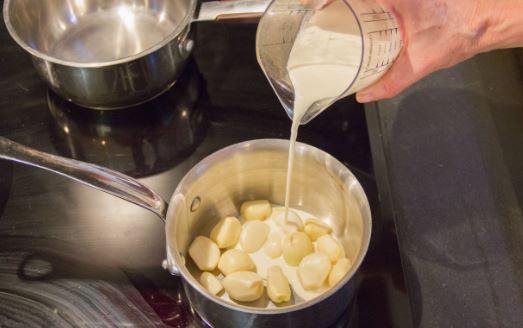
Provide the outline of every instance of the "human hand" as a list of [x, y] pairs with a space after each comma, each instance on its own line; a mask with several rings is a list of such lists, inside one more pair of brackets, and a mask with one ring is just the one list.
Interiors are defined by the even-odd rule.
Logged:
[[[395, 96], [422, 78], [438, 70], [450, 67], [473, 56], [478, 53], [498, 48], [523, 47], [523, 24], [520, 23], [523, 16], [523, 0], [376, 0], [384, 9], [393, 13], [397, 20], [403, 37], [403, 48], [395, 62], [381, 79], [374, 84], [357, 93], [356, 97], [359, 102], [368, 102], [388, 98]], [[334, 0], [302, 0], [303, 4], [318, 10]]]
[[503, 0], [499, 1], [485, 0], [377, 0], [385, 9], [392, 12], [397, 19], [403, 34], [404, 46], [396, 61], [382, 78], [369, 87], [357, 93], [356, 97], [359, 102], [366, 102], [388, 98], [395, 96], [419, 80], [433, 72], [450, 67], [473, 56], [478, 53], [498, 48], [503, 48], [523, 46], [523, 30], [520, 21], [523, 16], [523, 0]]
[[[496, 38], [502, 38], [497, 31], [503, 11], [499, 5], [504, 1], [452, 0], [378, 0], [384, 9], [392, 12], [396, 17], [403, 34], [404, 46], [396, 61], [382, 78], [373, 85], [357, 93], [356, 98], [359, 102], [367, 102], [395, 96], [419, 80], [433, 72], [450, 67], [478, 53], [491, 49], [496, 44]], [[523, 12], [519, 11], [519, 17], [523, 17]]]

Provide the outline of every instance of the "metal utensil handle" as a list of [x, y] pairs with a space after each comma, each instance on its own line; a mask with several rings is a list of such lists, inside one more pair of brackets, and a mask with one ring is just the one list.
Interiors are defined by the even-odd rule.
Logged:
[[262, 16], [271, 1], [272, 0], [232, 0], [228, 1], [216, 1], [204, 2], [202, 3], [198, 14], [194, 21], [209, 21], [216, 20], [214, 21], [235, 20], [256, 19]]
[[17, 143], [0, 136], [0, 158], [6, 159], [51, 171], [82, 183], [95, 189], [100, 190], [133, 203], [139, 206], [151, 211], [160, 217], [164, 222], [166, 217], [167, 203], [155, 192], [146, 186], [134, 179], [121, 173], [100, 166], [41, 152]]

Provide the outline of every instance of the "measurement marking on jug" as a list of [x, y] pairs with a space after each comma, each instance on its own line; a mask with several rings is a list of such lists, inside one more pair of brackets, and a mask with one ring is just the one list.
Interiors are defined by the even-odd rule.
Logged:
[[368, 70], [362, 73], [363, 74], [367, 74], [362, 76], [361, 75], [361, 79], [363, 79], [374, 76], [375, 75], [383, 72], [387, 70], [388, 68], [388, 66], [383, 67], [385, 68], [379, 69], [374, 69]]
[[393, 21], [394, 19], [391, 13], [376, 13], [374, 14], [367, 15], [363, 17], [363, 22], [366, 23], [372, 22], [385, 21], [389, 20]]
[[280, 46], [287, 44], [291, 44], [295, 41], [294, 40], [290, 41], [291, 42], [284, 40], [280, 42], [269, 43], [260, 45], [263, 47], [267, 47]]
[[376, 64], [376, 66], [371, 68], [368, 68], [362, 72], [365, 73], [370, 72], [380, 68], [389, 66], [390, 63], [388, 62], [384, 64]]
[[390, 21], [393, 19], [391, 18], [385, 18], [381, 19], [374, 19], [362, 21], [365, 23], [375, 22], [382, 21]]
[[382, 10], [382, 11], [367, 13], [361, 13], [359, 14], [363, 16], [368, 15], [381, 15], [383, 14], [392, 15], [391, 12], [386, 11]]
[[278, 7], [272, 8], [272, 13], [282, 13], [288, 15], [293, 15], [300, 14], [305, 12], [309, 12], [312, 10], [308, 9], [305, 9], [297, 8], [286, 6], [280, 6], [282, 7]]
[[384, 29], [372, 31], [367, 32], [368, 35], [379, 33], [381, 34], [382, 33], [386, 32], [386, 33], [390, 32], [391, 34], [395, 32], [397, 32], [398, 28], [396, 27], [394, 28]]

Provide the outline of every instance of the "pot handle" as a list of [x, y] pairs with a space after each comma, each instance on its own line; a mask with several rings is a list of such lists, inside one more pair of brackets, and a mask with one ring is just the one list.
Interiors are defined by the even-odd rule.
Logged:
[[4, 137], [0, 137], [0, 158], [41, 168], [61, 175], [70, 178], [93, 188], [110, 194], [133, 203], [154, 213], [164, 222], [166, 218], [167, 204], [160, 195], [138, 181], [121, 173], [99, 166], [67, 158], [38, 151], [14, 142]]
[[216, 1], [204, 2], [202, 3], [198, 14], [194, 21], [249, 21], [258, 20], [263, 14], [271, 2], [271, 0], [231, 0], [229, 1]]

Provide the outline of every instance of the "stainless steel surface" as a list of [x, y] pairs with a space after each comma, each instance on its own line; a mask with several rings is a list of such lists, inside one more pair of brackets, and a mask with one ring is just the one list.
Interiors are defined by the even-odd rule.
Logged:
[[192, 19], [195, 1], [139, 0], [58, 0], [42, 1], [20, 0], [15, 1], [7, 0], [4, 4], [4, 15], [9, 31], [18, 43], [35, 56], [55, 63], [69, 66], [86, 67], [106, 66], [133, 60], [146, 53], [150, 53], [160, 48], [176, 37]]
[[[188, 38], [191, 23], [194, 18], [197, 0], [53, 0], [47, 1], [5, 0], [3, 10], [5, 23], [10, 34], [18, 44], [32, 55], [34, 65], [40, 75], [56, 93], [68, 100], [84, 107], [99, 109], [117, 109], [137, 105], [156, 97], [171, 87], [180, 73], [193, 46], [193, 41]], [[268, 0], [237, 0], [222, 4], [213, 3], [203, 6], [199, 20], [218, 19], [243, 19], [242, 13], [260, 16], [268, 4]]]
[[167, 208], [167, 204], [158, 194], [136, 180], [118, 172], [105, 168], [91, 164], [45, 153], [24, 146], [0, 136], [0, 158], [6, 159], [45, 169], [70, 178], [99, 190], [103, 191], [138, 205], [151, 211], [158, 215], [164, 221]]
[[300, 143], [296, 145], [296, 156], [292, 182], [291, 206], [306, 211], [327, 222], [344, 247], [347, 256], [354, 265], [337, 287], [331, 289], [315, 299], [276, 309], [255, 308], [246, 304], [233, 304], [210, 295], [196, 280], [196, 271], [191, 261], [186, 259], [188, 246], [194, 237], [200, 234], [207, 234], [220, 218], [230, 215], [237, 215], [240, 204], [245, 200], [266, 199], [275, 204], [283, 204], [289, 140], [265, 139], [248, 141], [227, 147], [207, 157], [190, 170], [181, 181], [173, 194], [165, 217], [167, 205], [161, 197], [137, 181], [120, 173], [94, 165], [40, 152], [0, 137], [0, 157], [49, 170], [129, 201], [152, 211], [161, 218], [166, 218], [166, 233], [167, 259], [161, 264], [173, 274], [182, 276], [185, 291], [195, 311], [206, 321], [214, 327], [263, 327], [328, 326], [337, 320], [347, 308], [354, 293], [355, 283], [352, 278], [360, 266], [369, 246], [372, 225], [369, 203], [361, 186], [354, 176], [344, 165], [328, 154], [312, 146]]
[[[340, 239], [348, 257], [354, 264], [346, 278], [336, 287], [315, 299], [286, 307], [274, 309], [262, 309], [243, 304], [233, 305], [208, 294], [200, 285], [192, 273], [194, 266], [189, 259], [185, 260], [189, 243], [197, 234], [206, 234], [220, 218], [230, 215], [237, 215], [240, 204], [245, 200], [264, 199], [283, 205], [289, 141], [276, 139], [262, 139], [240, 143], [218, 151], [205, 159], [188, 172], [173, 194], [168, 211], [166, 231], [167, 245], [167, 267], [184, 277], [185, 290], [195, 310], [202, 318], [215, 327], [293, 327], [310, 326], [324, 327], [332, 323], [344, 312], [354, 293], [354, 283], [351, 279], [360, 266], [369, 245], [371, 228], [371, 216], [368, 201], [360, 184], [347, 168], [327, 153], [306, 144], [298, 143], [296, 147], [296, 157], [292, 183], [294, 183], [290, 206], [307, 211], [330, 224], [336, 237]], [[195, 200], [200, 202], [196, 210], [192, 205]]]
[[91, 1], [81, 0], [70, 1], [66, 0], [39, 1], [23, 0], [5, 0], [4, 5], [4, 18], [9, 32], [16, 42], [32, 55], [36, 69], [53, 90], [65, 98], [82, 106], [103, 109], [120, 108], [138, 104], [159, 95], [173, 84], [180, 71], [191, 48], [191, 41], [186, 40], [191, 20], [194, 14], [196, 0], [181, 0], [177, 1], [159, 0], [154, 1], [138, 0]]
[[260, 17], [264, 12], [271, 2], [273, 0], [244, 0], [240, 1], [215, 1], [203, 2], [197, 17], [193, 21], [220, 20], [229, 18], [232, 19], [239, 18], [247, 16], [252, 17]]

